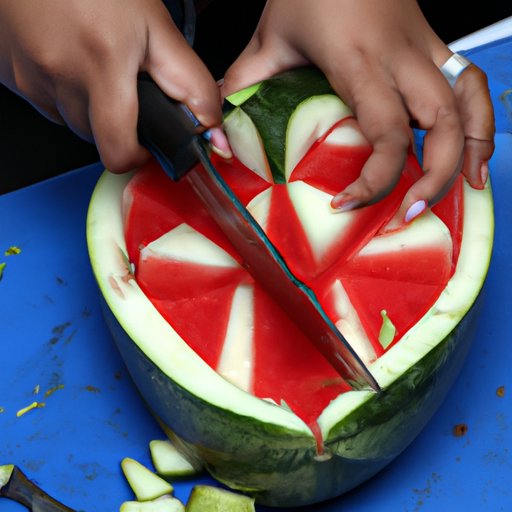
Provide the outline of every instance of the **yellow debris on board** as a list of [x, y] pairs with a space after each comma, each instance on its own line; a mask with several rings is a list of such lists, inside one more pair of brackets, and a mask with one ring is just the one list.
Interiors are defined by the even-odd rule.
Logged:
[[17, 411], [16, 416], [20, 417], [34, 409], [39, 408], [45, 407], [46, 404], [44, 402], [40, 402], [34, 401], [29, 405]]
[[46, 391], [44, 396], [47, 397], [51, 396], [54, 393], [59, 390], [64, 388], [64, 384], [60, 384], [50, 388]]
[[4, 252], [5, 256], [16, 255], [20, 254], [21, 252], [21, 248], [15, 246], [11, 246]]

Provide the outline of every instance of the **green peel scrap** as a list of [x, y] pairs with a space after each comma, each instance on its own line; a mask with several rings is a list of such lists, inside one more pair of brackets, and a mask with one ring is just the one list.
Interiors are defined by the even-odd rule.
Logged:
[[258, 83], [239, 91], [234, 93], [230, 95], [226, 98], [232, 105], [237, 106], [242, 104], [253, 95], [258, 91], [262, 84]]
[[396, 333], [396, 328], [392, 322], [387, 314], [386, 310], [381, 310], [382, 323], [378, 338], [381, 346], [385, 349], [391, 344], [395, 337]]

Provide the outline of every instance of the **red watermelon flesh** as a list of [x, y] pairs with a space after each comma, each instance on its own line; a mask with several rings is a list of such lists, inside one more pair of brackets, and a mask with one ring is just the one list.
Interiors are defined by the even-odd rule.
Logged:
[[[396, 189], [380, 203], [351, 212], [333, 213], [329, 210], [330, 197], [357, 177], [371, 151], [352, 118], [340, 122], [324, 137], [315, 143], [294, 170], [287, 184], [271, 184], [237, 161], [225, 162], [213, 156], [214, 164], [243, 203], [249, 208], [296, 273], [314, 289], [330, 317], [348, 337], [355, 336], [354, 345], [367, 364], [386, 351], [379, 340], [383, 309], [397, 329], [391, 347], [425, 314], [444, 288], [453, 271], [460, 245], [463, 207], [460, 180], [446, 198], [430, 212], [411, 223], [389, 232], [385, 227], [397, 210], [406, 191], [421, 172], [413, 156], [409, 157]], [[129, 259], [135, 266], [135, 276], [142, 289], [169, 323], [203, 360], [227, 379], [256, 396], [290, 408], [317, 432], [316, 419], [329, 402], [350, 388], [274, 302], [243, 269], [234, 249], [210, 218], [185, 181], [174, 184], [153, 161], [138, 172], [128, 185], [124, 193], [125, 228]], [[179, 236], [184, 231], [194, 240], [190, 251], [177, 249]], [[418, 236], [426, 230], [430, 236]]]

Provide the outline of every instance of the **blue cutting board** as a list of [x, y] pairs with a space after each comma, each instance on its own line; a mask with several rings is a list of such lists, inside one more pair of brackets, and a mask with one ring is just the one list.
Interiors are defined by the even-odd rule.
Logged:
[[[148, 441], [164, 436], [144, 407], [128, 376], [101, 317], [96, 286], [89, 266], [84, 230], [88, 200], [102, 168], [96, 164], [0, 197], [0, 262], [7, 263], [0, 284], [0, 450], [0, 464], [15, 463], [48, 492], [78, 511], [113, 512], [132, 495], [119, 468], [120, 459], [129, 456], [150, 465]], [[472, 350], [462, 372], [442, 407], [416, 441], [393, 463], [367, 483], [347, 495], [327, 503], [302, 509], [306, 512], [420, 511], [459, 510], [499, 511], [512, 509], [512, 480], [511, 383], [512, 281], [512, 100], [506, 93], [512, 86], [512, 40], [508, 39], [469, 51], [470, 58], [488, 73], [497, 116], [497, 148], [491, 167], [496, 217], [495, 249], [486, 289], [486, 300]], [[175, 495], [186, 502], [193, 483], [212, 482], [207, 476], [176, 484]], [[17, 512], [25, 509], [9, 500], [0, 500], [0, 512]], [[17, 418], [16, 412], [36, 400], [46, 405]], [[463, 423], [469, 428], [465, 436], [453, 435], [453, 426]], [[21, 247], [20, 255], [3, 255], [10, 246]], [[496, 392], [503, 385], [504, 397]], [[271, 510], [260, 506], [259, 512]]]

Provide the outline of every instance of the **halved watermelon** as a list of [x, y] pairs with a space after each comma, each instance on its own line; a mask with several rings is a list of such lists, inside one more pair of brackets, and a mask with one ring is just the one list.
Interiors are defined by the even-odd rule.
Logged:
[[460, 178], [443, 201], [408, 225], [390, 227], [389, 223], [409, 186], [422, 174], [412, 153], [394, 191], [380, 203], [351, 212], [332, 212], [330, 198], [355, 178], [371, 151], [348, 108], [331, 91], [324, 77], [313, 69], [291, 71], [230, 97], [231, 107], [224, 124], [235, 155], [232, 163], [213, 158], [220, 173], [268, 234], [295, 273], [313, 288], [327, 312], [366, 362], [382, 388], [381, 394], [355, 388], [341, 379], [279, 307], [245, 271], [235, 250], [210, 218], [186, 182], [172, 183], [154, 161], [133, 175], [103, 174], [91, 200], [87, 231], [91, 262], [105, 302], [105, 315], [127, 367], [152, 412], [187, 456], [199, 461], [217, 480], [254, 496], [258, 502], [276, 506], [302, 506], [340, 495], [369, 478], [391, 461], [415, 438], [440, 404], [458, 372], [469, 347], [491, 252], [493, 227], [491, 187], [476, 191]]

